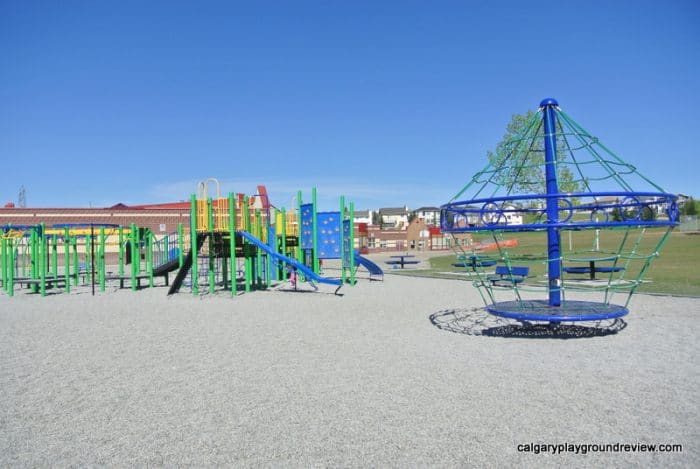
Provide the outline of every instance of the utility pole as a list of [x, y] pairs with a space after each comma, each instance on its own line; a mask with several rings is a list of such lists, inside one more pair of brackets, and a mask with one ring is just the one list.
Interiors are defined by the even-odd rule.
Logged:
[[18, 207], [21, 208], [26, 208], [26, 191], [24, 186], [22, 185], [19, 190], [18, 201]]

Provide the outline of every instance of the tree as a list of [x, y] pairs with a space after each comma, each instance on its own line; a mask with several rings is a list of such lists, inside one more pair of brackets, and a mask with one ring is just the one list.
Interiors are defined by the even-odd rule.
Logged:
[[685, 215], [697, 215], [697, 210], [696, 203], [693, 197], [689, 197], [684, 204], [682, 208], [682, 214]]
[[[525, 115], [517, 114], [513, 115], [511, 121], [507, 126], [505, 135], [494, 151], [488, 151], [487, 156], [494, 168], [503, 168], [495, 173], [495, 182], [508, 188], [511, 193], [536, 194], [546, 193], [543, 126], [534, 121], [536, 113], [530, 110]], [[557, 166], [558, 187], [560, 192], [577, 192], [581, 190], [581, 181], [577, 181], [568, 166], [562, 164]], [[564, 162], [569, 155], [570, 151], [559, 122], [557, 122], [558, 135], [557, 140], [557, 162]], [[533, 126], [529, 125], [534, 122]]]
[[611, 213], [611, 217], [612, 221], [616, 222], [620, 222], [623, 221], [623, 217], [622, 210], [618, 207], [614, 207]]
[[381, 225], [381, 215], [378, 210], [377, 212], [376, 210], [372, 212], [372, 224], [375, 225]]
[[644, 206], [641, 213], [641, 220], [644, 221], [652, 221], [656, 220], [657, 216], [656, 210], [653, 208], [649, 206]]

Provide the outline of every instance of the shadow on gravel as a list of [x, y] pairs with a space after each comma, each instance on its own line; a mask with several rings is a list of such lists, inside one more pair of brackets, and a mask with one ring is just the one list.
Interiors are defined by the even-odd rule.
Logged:
[[340, 296], [340, 297], [344, 296], [344, 293], [335, 293], [326, 291], [316, 290], [297, 289], [284, 287], [276, 288], [267, 291], [279, 292], [299, 294], [310, 294], [323, 295]]
[[567, 323], [534, 323], [523, 321], [522, 322], [491, 315], [482, 308], [459, 308], [439, 311], [430, 315], [430, 322], [439, 329], [474, 336], [511, 337], [541, 339], [572, 339], [598, 337], [616, 334], [627, 326], [626, 322], [621, 319], [588, 322], [575, 324]]

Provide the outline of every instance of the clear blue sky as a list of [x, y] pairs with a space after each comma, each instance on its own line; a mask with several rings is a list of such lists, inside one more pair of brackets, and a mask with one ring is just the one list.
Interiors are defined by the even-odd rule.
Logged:
[[325, 207], [333, 207], [340, 192], [355, 201], [357, 207], [438, 205], [448, 201], [486, 161], [485, 153], [499, 141], [512, 114], [536, 108], [542, 97], [556, 96], [564, 110], [616, 152], [670, 192], [700, 195], [700, 91], [700, 1], [489, 2], [485, 1], [353, 1], [223, 2], [205, 1], [4, 1], [0, 3], [0, 202], [16, 201], [20, 184], [26, 187], [29, 206], [76, 206], [149, 203], [186, 199], [199, 179], [219, 177], [224, 189], [253, 193], [257, 184], [267, 184], [273, 203], [290, 207], [295, 189], [318, 186]]

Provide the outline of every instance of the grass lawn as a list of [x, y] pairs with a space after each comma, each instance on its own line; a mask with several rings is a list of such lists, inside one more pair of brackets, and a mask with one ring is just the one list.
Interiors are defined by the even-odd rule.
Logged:
[[[646, 272], [644, 278], [650, 283], [644, 283], [637, 291], [642, 292], [668, 294], [700, 297], [700, 235], [696, 235], [674, 232], [663, 247], [660, 255]], [[518, 238], [519, 246], [508, 251], [513, 265], [528, 265], [533, 275], [542, 276], [546, 273], [545, 264], [538, 259], [546, 258], [545, 251], [546, 235], [542, 233], [516, 233], [503, 235], [505, 239]], [[451, 266], [456, 260], [454, 253], [430, 258], [431, 269], [404, 271], [403, 275], [417, 275], [434, 277], [459, 278], [454, 273], [465, 272], [464, 268]], [[570, 242], [574, 252], [580, 252], [574, 257], [585, 258], [597, 255], [588, 253], [593, 248], [595, 232], [591, 231], [572, 232], [569, 239], [569, 232], [563, 232], [561, 241], [563, 248], [569, 253]], [[624, 231], [602, 231], [599, 239], [601, 251], [615, 253], [626, 235]], [[642, 239], [636, 246], [634, 252], [647, 254], [653, 252], [663, 232], [650, 230], [645, 233]], [[626, 278], [634, 279], [644, 263], [643, 259], [629, 261]], [[637, 237], [630, 234], [626, 239], [624, 253], [632, 253]], [[480, 235], [474, 237], [475, 241], [493, 242], [493, 238]], [[569, 263], [564, 265], [587, 266], [585, 262]], [[498, 255], [492, 252], [483, 255]]]

